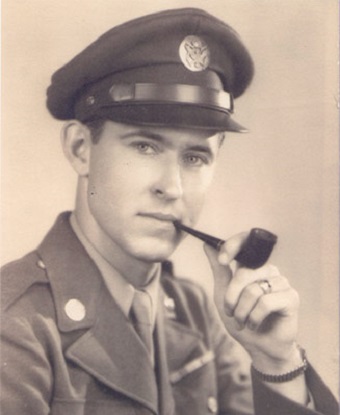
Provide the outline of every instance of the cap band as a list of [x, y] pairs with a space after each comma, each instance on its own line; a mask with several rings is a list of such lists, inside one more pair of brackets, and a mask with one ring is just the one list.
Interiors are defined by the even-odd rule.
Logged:
[[233, 112], [233, 99], [232, 95], [224, 91], [210, 88], [203, 88], [195, 85], [173, 84], [163, 84], [141, 83], [132, 84], [122, 83], [112, 85], [109, 91], [109, 96], [112, 101], [106, 101], [105, 97], [90, 95], [85, 98], [86, 105], [89, 111], [90, 107], [99, 108], [103, 106], [136, 103], [152, 103], [167, 104], [171, 103], [192, 105], [196, 106], [212, 108], [221, 111], [231, 113]]
[[214, 131], [228, 131], [245, 132], [245, 128], [232, 120], [231, 115], [233, 111], [233, 95], [222, 89], [182, 83], [166, 83], [168, 84], [145, 82], [110, 82], [106, 80], [99, 85], [91, 86], [78, 100], [75, 106], [75, 115], [77, 119], [84, 123], [97, 118], [101, 118], [126, 124], [189, 127], [200, 129], [208, 129]]

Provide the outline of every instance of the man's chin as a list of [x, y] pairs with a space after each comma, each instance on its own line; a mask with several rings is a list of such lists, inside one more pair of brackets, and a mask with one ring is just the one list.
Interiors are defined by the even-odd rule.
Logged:
[[158, 241], [158, 243], [145, 245], [140, 249], [135, 251], [135, 257], [140, 260], [146, 262], [150, 263], [157, 262], [162, 262], [168, 260], [170, 256], [174, 253], [179, 243], [170, 242], [166, 242], [168, 243]]

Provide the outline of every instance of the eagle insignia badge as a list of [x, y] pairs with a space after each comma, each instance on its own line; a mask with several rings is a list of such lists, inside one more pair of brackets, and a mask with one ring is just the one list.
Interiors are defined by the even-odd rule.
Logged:
[[193, 35], [190, 35], [185, 37], [181, 44], [179, 48], [179, 53], [181, 60], [186, 68], [193, 72], [197, 72], [205, 70], [208, 66], [210, 61], [210, 52], [208, 46], [204, 40], [197, 36]]

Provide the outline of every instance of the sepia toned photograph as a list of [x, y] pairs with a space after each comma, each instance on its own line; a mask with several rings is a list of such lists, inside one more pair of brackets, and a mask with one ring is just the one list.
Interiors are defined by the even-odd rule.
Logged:
[[90, 1], [2, 0], [1, 235], [0, 411], [2, 415], [339, 415], [339, 385], [339, 191], [338, 2], [334, 0], [162, 0]]

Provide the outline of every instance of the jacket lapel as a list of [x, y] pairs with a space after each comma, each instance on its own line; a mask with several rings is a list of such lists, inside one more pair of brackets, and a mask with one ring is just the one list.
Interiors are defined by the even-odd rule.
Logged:
[[173, 277], [165, 275], [168, 274], [163, 271], [162, 281], [164, 291], [161, 291], [159, 305], [156, 330], [156, 347], [158, 367], [157, 368], [157, 377], [159, 389], [159, 401], [160, 415], [173, 415], [175, 412], [175, 405], [172, 388], [176, 381], [172, 381], [173, 375], [181, 371], [189, 362], [198, 357], [204, 356], [206, 349], [203, 343], [201, 334], [192, 324], [181, 294], [174, 288]]
[[147, 353], [134, 329], [116, 304], [110, 298], [109, 293], [105, 292], [100, 301], [101, 306], [97, 311], [97, 318], [94, 326], [69, 347], [65, 356], [110, 388], [123, 394], [147, 407], [156, 413], [158, 408], [157, 397], [157, 389], [154, 371]]
[[[157, 413], [158, 409], [157, 396], [157, 389], [154, 371], [146, 351], [131, 324], [113, 300], [105, 286], [99, 271], [75, 235], [69, 223], [69, 214], [62, 214], [57, 221], [38, 249], [38, 253], [45, 265], [51, 287], [55, 305], [59, 330], [64, 333], [64, 337], [72, 340], [66, 340], [67, 345], [65, 354], [67, 358], [110, 388], [125, 395]], [[82, 315], [70, 313], [69, 304], [75, 304], [83, 310]]]
[[163, 307], [164, 313], [164, 333], [166, 341], [167, 358], [170, 375], [174, 371], [178, 370], [191, 360], [201, 356], [205, 354], [207, 350], [201, 332], [197, 329], [192, 317], [192, 311], [189, 310], [186, 297], [182, 289], [179, 289], [174, 277], [165, 274], [162, 281], [164, 293]]

